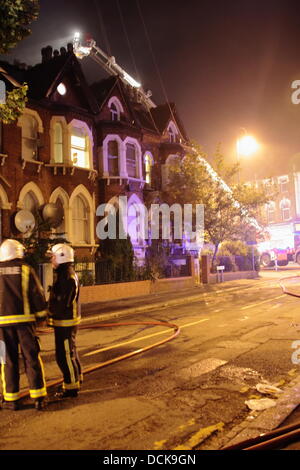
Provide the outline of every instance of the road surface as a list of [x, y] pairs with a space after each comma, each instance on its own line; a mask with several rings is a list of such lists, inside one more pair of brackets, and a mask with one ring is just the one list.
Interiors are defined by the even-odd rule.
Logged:
[[[227, 289], [204, 294], [200, 300], [114, 320], [114, 323], [133, 321], [164, 321], [174, 323], [182, 329], [179, 336], [172, 341], [135, 357], [101, 369], [86, 376], [79, 398], [60, 402], [54, 399], [53, 390], [49, 390], [49, 404], [47, 412], [35, 412], [29, 399], [22, 408], [19, 412], [0, 411], [0, 450], [130, 450], [219, 449], [228, 442], [227, 436], [240, 424], [251, 420], [255, 415], [244, 402], [268, 397], [277, 400], [280, 396], [264, 396], [255, 389], [257, 384], [267, 382], [285, 390], [299, 375], [300, 369], [295, 360], [298, 350], [293, 346], [300, 337], [300, 299], [284, 295], [278, 283], [279, 277], [290, 276], [297, 272], [297, 265], [294, 270], [265, 271], [260, 280], [249, 280]], [[172, 330], [160, 326], [130, 325], [108, 327], [95, 330], [81, 330], [78, 336], [78, 345], [83, 366], [87, 367], [147, 346], [171, 334]], [[54, 360], [54, 343], [52, 333], [41, 337], [43, 359], [48, 381], [61, 376]], [[22, 375], [22, 386], [26, 388], [26, 379]]]

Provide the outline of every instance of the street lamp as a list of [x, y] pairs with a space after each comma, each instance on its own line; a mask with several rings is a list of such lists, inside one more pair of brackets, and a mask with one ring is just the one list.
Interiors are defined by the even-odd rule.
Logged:
[[[241, 128], [244, 134], [243, 136], [238, 137], [236, 144], [237, 162], [240, 163], [240, 157], [243, 156], [247, 157], [252, 155], [253, 154], [257, 151], [259, 147], [258, 143], [254, 137], [248, 134], [245, 128]], [[240, 183], [240, 168], [238, 168], [238, 183]]]

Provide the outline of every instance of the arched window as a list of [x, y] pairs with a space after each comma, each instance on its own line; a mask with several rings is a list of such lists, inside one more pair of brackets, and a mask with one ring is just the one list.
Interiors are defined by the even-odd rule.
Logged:
[[111, 120], [114, 121], [118, 121], [120, 120], [120, 116], [117, 108], [115, 104], [113, 103], [112, 103], [110, 108], [111, 114]]
[[60, 122], [56, 122], [54, 128], [54, 159], [55, 163], [63, 163], [63, 134], [62, 125]]
[[34, 116], [28, 114], [24, 114], [21, 118], [22, 134], [22, 158], [25, 160], [37, 160], [37, 149], [38, 127], [38, 122]]
[[36, 211], [37, 213], [39, 207], [39, 203], [36, 197], [32, 191], [29, 191], [25, 196], [23, 200], [23, 207], [24, 209], [29, 211], [33, 213], [31, 214], [36, 214]]
[[90, 242], [89, 225], [89, 215], [88, 206], [85, 200], [81, 195], [77, 195], [74, 200], [72, 206], [72, 212], [73, 234], [73, 242], [79, 244], [87, 244]]
[[111, 116], [111, 120], [114, 121], [120, 121], [121, 117], [121, 113], [125, 112], [124, 111], [124, 110], [121, 103], [117, 97], [115, 96], [109, 99], [108, 106], [110, 110]]
[[175, 143], [177, 140], [178, 131], [174, 123], [172, 122], [170, 122], [170, 123], [167, 130], [169, 137], [169, 142], [171, 143]]
[[117, 141], [116, 140], [112, 140], [108, 142], [108, 150], [107, 154], [108, 162], [108, 172], [110, 176], [118, 176], [119, 174], [119, 146]]
[[133, 143], [126, 143], [126, 164], [127, 172], [128, 176], [134, 178], [138, 178], [138, 163], [136, 147]]
[[[60, 234], [60, 236], [64, 237], [66, 236], [65, 217], [63, 217], [63, 219], [60, 225], [54, 229], [54, 231], [56, 234]], [[58, 208], [61, 209], [62, 213], [64, 213], [64, 206], [63, 202], [60, 197], [58, 197], [55, 203]]]
[[280, 203], [280, 206], [282, 219], [283, 221], [287, 221], [291, 219], [291, 210], [290, 212], [291, 207], [291, 203], [288, 199], [284, 198]]

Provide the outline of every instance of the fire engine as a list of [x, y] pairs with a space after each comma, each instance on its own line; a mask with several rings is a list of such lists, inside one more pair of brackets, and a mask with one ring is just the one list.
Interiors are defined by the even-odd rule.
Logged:
[[264, 267], [270, 267], [275, 265], [276, 261], [278, 266], [285, 266], [290, 262], [296, 262], [300, 265], [300, 240], [298, 235], [291, 230], [291, 226], [287, 227], [273, 226], [275, 227], [270, 227], [262, 233], [258, 235], [257, 249], [260, 255], [260, 264]]

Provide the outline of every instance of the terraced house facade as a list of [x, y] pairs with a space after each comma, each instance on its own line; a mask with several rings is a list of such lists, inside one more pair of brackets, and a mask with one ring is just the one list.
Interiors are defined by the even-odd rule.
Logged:
[[[15, 82], [28, 84], [28, 102], [22, 116], [12, 124], [1, 124], [0, 173], [1, 238], [24, 237], [15, 224], [15, 216], [22, 209], [34, 213], [46, 204], [54, 203], [62, 209], [64, 215], [61, 225], [52, 230], [65, 236], [76, 250], [78, 258], [86, 258], [93, 264], [100, 241], [96, 233], [97, 218], [96, 209], [102, 203], [118, 204], [118, 195], [128, 196], [128, 204], [149, 203], [156, 199], [166, 177], [166, 165], [172, 158], [185, 153], [188, 139], [174, 105], [166, 104], [150, 108], [142, 102], [134, 89], [130, 85], [126, 86], [118, 76], [111, 76], [90, 86], [87, 82], [79, 62], [72, 50], [72, 46], [68, 44], [68, 49], [53, 52], [50, 46], [42, 50], [42, 62], [30, 68], [1, 62], [0, 79], [4, 81], [8, 90], [15, 86]], [[145, 240], [135, 239], [132, 233], [132, 241], [136, 257], [142, 262], [145, 251]]]

